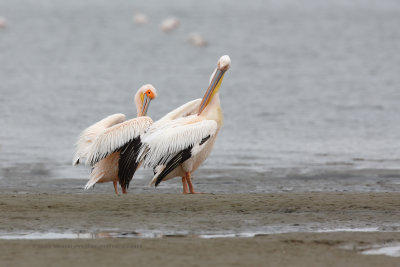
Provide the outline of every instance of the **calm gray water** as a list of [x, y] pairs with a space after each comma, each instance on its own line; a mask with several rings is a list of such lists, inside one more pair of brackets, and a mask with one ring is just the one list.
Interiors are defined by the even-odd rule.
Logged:
[[[135, 116], [134, 94], [143, 83], [151, 83], [158, 89], [159, 97], [152, 103], [149, 114], [154, 120], [183, 103], [203, 96], [209, 77], [220, 55], [229, 54], [233, 63], [223, 82], [221, 93], [225, 122], [211, 157], [196, 174], [198, 189], [214, 192], [339, 190], [400, 191], [400, 2], [387, 0], [297, 1], [293, 0], [259, 1], [126, 1], [88, 0], [84, 1], [24, 0], [12, 1], [0, 0], [0, 15], [7, 18], [8, 26], [0, 31], [0, 183], [3, 188], [9, 187], [30, 189], [40, 187], [69, 192], [80, 192], [87, 177], [90, 169], [70, 166], [74, 143], [81, 130], [109, 114], [121, 112], [130, 117]], [[181, 21], [181, 27], [170, 35], [159, 32], [159, 23], [168, 16], [177, 16]], [[186, 35], [194, 31], [202, 33], [211, 45], [204, 48], [194, 47], [185, 42]], [[131, 190], [155, 190], [145, 187], [152, 172], [139, 171]], [[149, 15], [149, 25], [136, 26], [132, 19], [134, 9]], [[165, 183], [161, 187], [174, 190], [179, 188], [179, 180]], [[111, 185], [101, 185], [94, 190], [112, 192]]]

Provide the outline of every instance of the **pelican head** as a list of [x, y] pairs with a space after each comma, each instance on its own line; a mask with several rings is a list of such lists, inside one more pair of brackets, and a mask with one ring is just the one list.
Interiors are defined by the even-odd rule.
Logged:
[[148, 108], [150, 104], [151, 103], [149, 102], [157, 97], [156, 89], [150, 84], [146, 84], [141, 87], [137, 92], [135, 96], [135, 100], [137, 111], [137, 116], [146, 116]]
[[222, 82], [225, 73], [230, 67], [231, 61], [229, 56], [228, 55], [224, 55], [219, 59], [217, 63], [217, 67], [211, 76], [209, 86], [203, 98], [199, 108], [198, 115], [202, 114], [201, 113], [209, 103], [215, 94], [218, 92]]

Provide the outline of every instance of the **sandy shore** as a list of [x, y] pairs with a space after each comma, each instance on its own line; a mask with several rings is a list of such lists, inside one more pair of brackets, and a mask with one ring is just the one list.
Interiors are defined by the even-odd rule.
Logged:
[[331, 228], [348, 227], [357, 228], [390, 225], [398, 225], [400, 216], [400, 193], [290, 193], [268, 194], [225, 194], [221, 195], [143, 194], [138, 195], [132, 194], [118, 196], [111, 194], [42, 194], [0, 194], [0, 209], [1, 217], [0, 232], [27, 231], [62, 231], [87, 232], [118, 229], [124, 231], [157, 230], [165, 231], [210, 232], [226, 231], [230, 232], [244, 231], [267, 226], [285, 225], [299, 228], [311, 224], [316, 224], [317, 228], [311, 230], [320, 230], [321, 225]]
[[400, 233], [326, 233], [320, 234], [294, 233], [248, 238], [231, 238], [209, 239], [177, 238], [147, 239], [109, 239], [87, 240], [58, 240], [0, 241], [0, 266], [115, 266], [161, 266], [206, 266], [212, 264], [216, 266], [399, 266], [400, 259], [394, 257], [373, 255], [363, 255], [354, 250], [341, 249], [340, 246], [364, 245], [377, 242], [386, 242], [400, 239]]
[[[106, 238], [90, 240], [0, 240], [0, 265], [15, 266], [21, 265], [40, 266], [56, 262], [59, 267], [78, 263], [88, 266], [131, 263], [198, 266], [213, 262], [222, 265], [264, 265], [281, 266], [285, 265], [308, 266], [398, 266], [400, 258], [385, 256], [371, 256], [361, 255], [358, 248], [369, 245], [400, 242], [399, 222], [400, 214], [400, 193], [301, 193], [202, 195], [186, 196], [178, 194], [148, 194], [117, 196], [110, 194], [0, 194], [0, 232], [5, 233], [38, 232], [90, 232], [95, 233], [111, 231], [157, 231], [169, 233], [188, 233], [191, 237], [168, 237], [147, 239], [135, 238]], [[267, 233], [248, 238], [228, 238], [206, 239], [193, 237], [194, 234], [221, 233], [242, 233], [245, 232]], [[380, 231], [371, 233], [359, 232], [316, 233], [304, 233], [304, 231], [312, 231], [349, 228], [375, 228]], [[291, 231], [284, 234], [270, 234], [275, 231]], [[341, 246], [354, 247], [350, 250], [340, 249]]]

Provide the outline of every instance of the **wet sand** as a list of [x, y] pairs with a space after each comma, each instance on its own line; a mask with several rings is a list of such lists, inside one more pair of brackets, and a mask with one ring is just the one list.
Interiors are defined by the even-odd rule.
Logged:
[[[42, 266], [53, 263], [64, 266], [78, 263], [87, 266], [136, 263], [141, 264], [189, 265], [198, 266], [213, 263], [220, 265], [246, 265], [346, 266], [398, 266], [400, 258], [385, 256], [368, 256], [359, 254], [357, 250], [341, 250], [340, 246], [355, 246], [381, 244], [400, 241], [399, 223], [400, 213], [400, 193], [297, 193], [202, 195], [186, 196], [178, 194], [148, 194], [117, 196], [110, 194], [0, 194], [0, 233], [41, 232], [65, 232], [150, 231], [191, 234], [192, 237], [169, 237], [147, 239], [133, 238], [108, 238], [89, 240], [0, 240], [0, 265], [9, 266], [25, 265], [28, 261], [30, 266]], [[205, 239], [193, 237], [194, 234], [219, 233], [264, 232], [277, 226], [284, 226], [293, 233], [259, 235], [249, 238], [227, 238]], [[379, 232], [304, 233], [304, 229], [311, 231], [348, 228], [372, 228], [377, 227]]]
[[400, 240], [400, 233], [325, 233], [321, 234], [296, 233], [247, 238], [230, 238], [208, 239], [178, 238], [146, 239], [110, 239], [88, 240], [72, 240], [0, 241], [0, 265], [5, 266], [97, 266], [161, 266], [206, 266], [211, 264], [215, 266], [399, 266], [400, 258], [378, 255], [363, 255], [354, 250], [342, 250], [339, 246], [351, 244], [357, 245], [378, 242], [385, 242], [396, 239]]

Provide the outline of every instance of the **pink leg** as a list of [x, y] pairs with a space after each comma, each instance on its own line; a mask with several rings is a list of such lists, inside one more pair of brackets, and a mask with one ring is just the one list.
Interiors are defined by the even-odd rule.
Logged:
[[113, 181], [114, 189], [115, 189], [115, 193], [118, 195], [117, 181]]
[[189, 187], [190, 194], [202, 194], [204, 193], [195, 192], [194, 189], [191, 179], [191, 175], [190, 172], [186, 172], [186, 178], [185, 176], [188, 185]]
[[121, 186], [122, 192], [123, 194], [127, 194], [127, 192], [126, 188]]
[[183, 192], [183, 194], [187, 194], [189, 193], [188, 190], [186, 179], [186, 177], [182, 177]]

